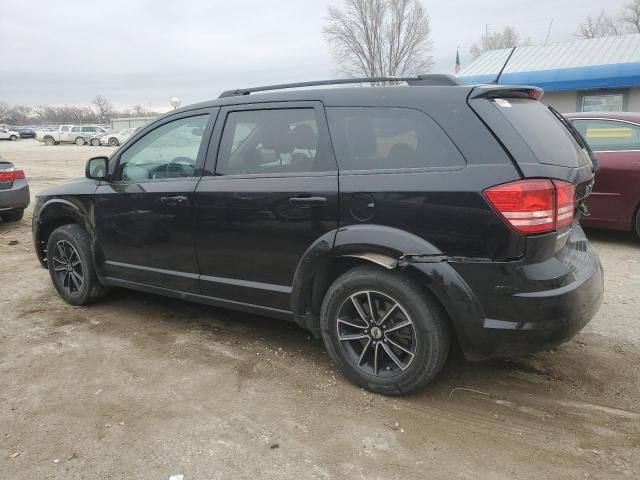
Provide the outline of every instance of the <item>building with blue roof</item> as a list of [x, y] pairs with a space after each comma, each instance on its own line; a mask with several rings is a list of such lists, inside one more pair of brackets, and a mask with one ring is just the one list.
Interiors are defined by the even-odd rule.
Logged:
[[564, 113], [579, 111], [640, 111], [640, 34], [629, 34], [538, 46], [517, 47], [512, 55], [512, 49], [506, 49], [487, 51], [460, 72], [459, 78], [469, 84], [493, 82], [504, 65], [504, 70], [499, 80], [499, 84], [531, 85], [543, 88], [545, 92], [543, 101]]

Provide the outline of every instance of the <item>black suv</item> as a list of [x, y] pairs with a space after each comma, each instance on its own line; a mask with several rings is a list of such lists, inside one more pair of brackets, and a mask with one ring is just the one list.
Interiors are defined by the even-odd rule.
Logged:
[[74, 305], [85, 305], [103, 296], [110, 287], [124, 287], [291, 320], [322, 338], [328, 352], [342, 372], [358, 385], [385, 394], [405, 394], [429, 383], [444, 365], [453, 337], [470, 360], [526, 354], [566, 341], [584, 326], [597, 312], [603, 295], [603, 271], [578, 222], [593, 183], [593, 165], [579, 135], [539, 101], [542, 91], [533, 87], [467, 86], [448, 76], [420, 76], [415, 78], [363, 80], [405, 82], [407, 86], [284, 90], [288, 88], [349, 82], [341, 81], [282, 85], [224, 92], [219, 99], [174, 110], [144, 127], [110, 157], [96, 157], [88, 160], [85, 178], [41, 191], [32, 219], [36, 252], [62, 298]]

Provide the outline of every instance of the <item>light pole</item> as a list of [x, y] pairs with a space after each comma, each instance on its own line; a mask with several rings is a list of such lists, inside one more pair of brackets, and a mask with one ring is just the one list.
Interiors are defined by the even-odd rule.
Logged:
[[172, 97], [170, 101], [170, 103], [174, 108], [174, 109], [178, 108], [181, 104], [181, 100], [180, 99], [176, 97]]

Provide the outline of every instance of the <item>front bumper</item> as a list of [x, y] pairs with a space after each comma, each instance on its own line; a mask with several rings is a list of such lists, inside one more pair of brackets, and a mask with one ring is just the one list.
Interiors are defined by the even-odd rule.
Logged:
[[30, 193], [28, 183], [24, 180], [19, 180], [14, 182], [13, 186], [11, 188], [4, 190], [0, 190], [0, 211], [10, 211], [23, 209], [27, 208], [30, 202]]

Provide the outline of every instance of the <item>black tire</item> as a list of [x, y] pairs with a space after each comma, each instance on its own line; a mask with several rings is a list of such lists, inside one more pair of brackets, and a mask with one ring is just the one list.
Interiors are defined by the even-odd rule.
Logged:
[[17, 136], [13, 135], [11, 135], [10, 138], [11, 141], [17, 141]]
[[[60, 296], [68, 303], [76, 306], [89, 304], [103, 297], [109, 290], [98, 281], [92, 259], [89, 236], [83, 228], [75, 224], [60, 226], [52, 232], [47, 243], [47, 259], [48, 269], [53, 283]], [[69, 273], [69, 268], [73, 268], [76, 275]], [[82, 281], [78, 282], [77, 276], [79, 272]], [[66, 270], [60, 270], [64, 266]], [[79, 260], [79, 271], [77, 264]]]
[[46, 137], [44, 140], [45, 145], [50, 146], [52, 146], [56, 144], [55, 140], [51, 137]]
[[640, 240], [640, 206], [636, 212], [634, 226], [634, 230], [636, 235]]
[[15, 222], [20, 221], [23, 217], [24, 211], [25, 210], [21, 209], [20, 210], [16, 210], [9, 212], [5, 212], [1, 214], [0, 215], [0, 219], [1, 217], [4, 222]]
[[[432, 381], [445, 363], [450, 345], [449, 325], [446, 315], [434, 297], [405, 274], [374, 267], [365, 266], [352, 269], [335, 280], [328, 290], [321, 307], [321, 333], [326, 349], [340, 371], [357, 385], [377, 393], [388, 395], [404, 395], [422, 388]], [[344, 314], [344, 309], [353, 306], [353, 310], [358, 312], [350, 297], [360, 295], [369, 290], [374, 296], [373, 303], [380, 302], [373, 308], [375, 316], [383, 317], [388, 313], [388, 317], [376, 319], [378, 323], [369, 323], [365, 318], [361, 325], [353, 325]], [[365, 324], [370, 326], [363, 332], [367, 338], [344, 341], [347, 337], [358, 335]], [[385, 298], [399, 305], [381, 311], [379, 307], [385, 308]], [[401, 334], [411, 340], [405, 343], [392, 336]], [[349, 329], [354, 326], [353, 333], [339, 333], [339, 329], [345, 327]], [[403, 354], [406, 362], [393, 362], [390, 349], [398, 361]], [[369, 372], [364, 364], [363, 355], [366, 361], [373, 359]], [[366, 317], [369, 312], [369, 306], [360, 304]], [[399, 329], [405, 317], [411, 325]], [[405, 344], [406, 350], [399, 350], [396, 342]], [[374, 336], [374, 325], [379, 327]], [[400, 367], [404, 363], [405, 369]], [[413, 356], [409, 355], [411, 349]]]
[[90, 144], [93, 146], [100, 146], [100, 140], [96, 138], [92, 139], [91, 138]]
[[75, 140], [75, 144], [79, 146], [83, 146], [86, 144], [86, 140], [82, 137], [77, 137]]
[[117, 138], [113, 137], [111, 137], [110, 139], [109, 137], [108, 144], [111, 146], [119, 146], [119, 142]]

